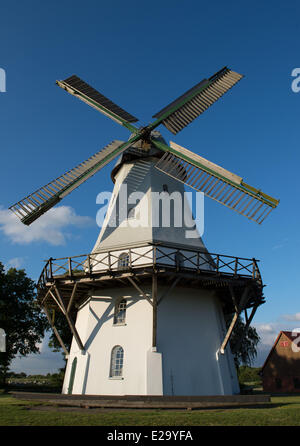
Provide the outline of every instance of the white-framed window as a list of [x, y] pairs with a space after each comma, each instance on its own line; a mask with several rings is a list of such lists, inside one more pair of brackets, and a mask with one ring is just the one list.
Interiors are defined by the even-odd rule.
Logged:
[[126, 324], [125, 323], [126, 313], [126, 309], [127, 303], [126, 299], [122, 299], [121, 301], [117, 302], [115, 306], [114, 319], [114, 325]]
[[111, 354], [110, 374], [110, 378], [122, 378], [123, 370], [124, 351], [122, 347], [119, 345], [113, 347]]
[[129, 254], [127, 253], [121, 253], [118, 259], [118, 268], [121, 269], [126, 269], [129, 265]]

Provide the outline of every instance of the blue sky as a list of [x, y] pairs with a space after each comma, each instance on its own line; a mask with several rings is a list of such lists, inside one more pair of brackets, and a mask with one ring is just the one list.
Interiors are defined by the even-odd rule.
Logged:
[[[154, 1], [150, 3], [141, 1], [60, 1], [44, 2], [30, 1], [11, 1], [1, 6], [0, 31], [1, 42], [0, 65], [6, 72], [6, 93], [0, 93], [1, 133], [0, 260], [5, 264], [25, 268], [29, 276], [37, 280], [45, 259], [86, 253], [91, 250], [99, 232], [95, 219], [97, 211], [96, 197], [99, 192], [112, 189], [109, 165], [65, 199], [54, 217], [28, 231], [12, 224], [7, 211], [9, 206], [87, 158], [113, 140], [129, 138], [126, 130], [64, 92], [55, 85], [55, 81], [76, 74], [140, 119], [141, 126], [151, 121], [151, 116], [195, 84], [227, 65], [245, 76], [242, 81], [194, 122], [174, 137], [163, 126], [159, 129], [167, 141], [172, 140], [243, 177], [245, 181], [280, 200], [280, 205], [260, 226], [206, 198], [204, 238], [208, 251], [258, 259], [265, 284], [266, 303], [258, 310], [253, 322], [262, 337], [258, 362], [262, 362], [278, 330], [300, 326], [299, 294], [299, 188], [300, 94], [292, 91], [292, 70], [300, 66], [299, 51], [299, 28], [300, 6], [296, 1], [251, 2]], [[27, 372], [55, 370], [61, 364], [60, 355], [50, 354], [44, 342], [41, 355], [14, 362], [15, 371], [26, 367]]]

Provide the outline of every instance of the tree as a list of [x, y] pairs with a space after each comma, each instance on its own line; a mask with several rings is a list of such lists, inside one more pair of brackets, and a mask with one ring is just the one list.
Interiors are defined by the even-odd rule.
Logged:
[[[235, 347], [239, 341], [244, 332], [245, 325], [240, 316], [239, 316], [230, 339], [230, 346], [233, 353], [235, 363], [237, 370], [241, 364], [250, 366], [257, 355], [257, 346], [260, 340], [260, 338], [255, 328], [250, 326], [249, 327], [237, 351], [236, 352]], [[226, 322], [228, 327], [230, 325], [231, 319], [230, 317]]]
[[0, 261], [0, 327], [3, 328], [6, 334], [6, 352], [0, 354], [0, 383], [4, 385], [11, 362], [17, 355], [25, 356], [31, 353], [35, 353], [39, 352], [38, 344], [43, 338], [45, 330], [50, 327], [45, 316], [41, 311], [36, 301], [35, 284], [33, 280], [28, 277], [23, 269], [19, 270], [15, 268], [11, 268], [6, 272], [2, 263]]

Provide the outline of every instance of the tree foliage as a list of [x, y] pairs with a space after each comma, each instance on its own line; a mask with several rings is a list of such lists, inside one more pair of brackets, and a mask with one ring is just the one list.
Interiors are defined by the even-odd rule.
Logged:
[[46, 318], [37, 304], [36, 300], [35, 285], [34, 281], [28, 277], [23, 269], [19, 270], [15, 268], [11, 268], [6, 272], [3, 265], [0, 261], [0, 327], [3, 328], [6, 334], [6, 352], [0, 354], [0, 382], [5, 383], [6, 375], [12, 360], [18, 355], [25, 356], [31, 353], [35, 353], [39, 352], [38, 344], [42, 341], [45, 331], [49, 326]]
[[[242, 336], [244, 332], [245, 324], [239, 315], [230, 340], [230, 346], [233, 352], [235, 364], [238, 369], [240, 365], [246, 365], [250, 367], [257, 355], [257, 346], [260, 340], [259, 336], [255, 328], [250, 326], [249, 327], [242, 341], [238, 350], [236, 352], [235, 347]], [[226, 322], [228, 328], [232, 318], [228, 318]]]
[[257, 368], [251, 367], [245, 365], [241, 365], [243, 366], [240, 366], [238, 372], [238, 376], [240, 384], [251, 383], [249, 382], [257, 383], [261, 383], [261, 378], [260, 374], [261, 368]]

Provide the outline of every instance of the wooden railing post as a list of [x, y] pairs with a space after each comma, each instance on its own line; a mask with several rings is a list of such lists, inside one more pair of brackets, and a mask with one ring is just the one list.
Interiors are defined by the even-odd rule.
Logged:
[[238, 264], [238, 259], [236, 256], [235, 261], [234, 273], [236, 276], [237, 272]]
[[132, 252], [130, 247], [129, 250], [129, 267], [132, 268]]
[[72, 261], [70, 256], [68, 259], [68, 263], [69, 275], [72, 276]]
[[251, 259], [253, 260], [253, 279], [261, 279], [260, 273], [259, 270], [256, 259], [255, 258]]
[[88, 270], [89, 274], [91, 274], [91, 265], [90, 258], [90, 254], [88, 254], [87, 258]]
[[219, 253], [217, 256], [216, 269], [216, 271], [219, 272]]
[[49, 271], [51, 281], [53, 279], [52, 264], [52, 257], [51, 257], [48, 262], [49, 264]]
[[111, 254], [109, 250], [108, 255], [108, 268], [110, 272], [111, 270]]

